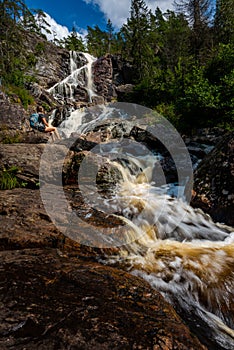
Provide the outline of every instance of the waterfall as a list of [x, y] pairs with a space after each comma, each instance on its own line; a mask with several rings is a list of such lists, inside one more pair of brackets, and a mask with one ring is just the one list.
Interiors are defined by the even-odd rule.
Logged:
[[75, 51], [70, 51], [70, 67], [71, 73], [72, 73], [78, 69], [77, 62], [77, 52]]
[[[110, 119], [115, 116], [114, 109], [110, 106], [102, 105], [91, 107], [87, 109], [83, 108], [71, 111], [70, 117], [59, 125], [59, 130], [68, 137], [73, 133], [77, 133], [80, 134], [85, 133], [92, 130], [96, 123], [105, 120]], [[91, 112], [92, 114], [92, 120], [87, 122], [86, 121]]]
[[[88, 98], [88, 102], [92, 102], [92, 97], [97, 95], [96, 94], [93, 87], [92, 66], [93, 62], [97, 59], [87, 53], [78, 53], [70, 50], [70, 69], [71, 73], [66, 78], [61, 81], [57, 83], [47, 90], [50, 93], [57, 99], [61, 100], [65, 100], [76, 101], [76, 92], [78, 88], [84, 88], [87, 92]], [[86, 63], [82, 66], [78, 68], [77, 62], [80, 62], [79, 58], [81, 55], [84, 58]]]
[[[116, 169], [121, 173], [122, 178], [113, 194], [107, 198], [93, 194], [83, 193], [85, 200], [92, 208], [118, 216], [126, 225], [125, 230], [120, 232], [125, 236], [123, 240], [126, 244], [119, 247], [119, 253], [101, 261], [106, 264], [121, 266], [137, 276], [144, 278], [152, 287], [161, 292], [164, 297], [172, 304], [180, 315], [190, 326], [193, 332], [206, 341], [207, 333], [213, 342], [215, 349], [223, 349], [232, 350], [234, 346], [234, 317], [233, 313], [234, 287], [234, 234], [233, 229], [220, 223], [214, 223], [211, 218], [199, 209], [193, 209], [182, 197], [174, 194], [180, 192], [180, 188], [174, 184], [168, 184], [157, 186], [153, 169], [162, 156], [156, 153], [149, 155], [145, 153], [131, 155], [130, 148], [125, 148], [125, 158], [121, 158], [122, 150], [122, 143], [107, 142], [100, 145], [99, 153], [105, 155]], [[108, 120], [109, 130], [113, 128], [115, 119], [120, 117], [119, 110], [110, 106], [99, 106], [92, 110], [76, 110], [72, 112], [70, 117], [62, 122], [59, 127], [68, 138], [73, 131], [79, 134], [91, 132], [98, 123]], [[87, 54], [83, 54], [87, 62], [84, 66], [77, 68], [75, 54], [71, 53], [71, 74], [61, 82], [54, 85], [49, 91], [56, 96], [65, 93], [66, 97], [74, 100], [74, 92], [82, 75], [86, 77], [83, 82], [91, 102], [94, 93], [92, 85], [92, 63], [95, 59]], [[133, 107], [132, 115], [134, 121], [136, 111]], [[126, 115], [122, 115], [121, 120], [129, 119]]]
[[92, 64], [96, 59], [94, 57], [87, 53], [84, 53], [84, 57], [86, 58], [88, 63], [87, 64], [85, 68], [86, 70], [87, 80], [87, 84], [86, 88], [89, 96], [89, 102], [92, 102], [92, 97], [96, 95], [94, 91], [93, 90], [93, 81], [92, 68]]

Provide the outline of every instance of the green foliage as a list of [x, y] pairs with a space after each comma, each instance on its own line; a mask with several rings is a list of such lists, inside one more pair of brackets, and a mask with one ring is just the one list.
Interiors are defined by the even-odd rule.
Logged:
[[221, 43], [214, 48], [212, 52], [212, 55], [206, 66], [206, 73], [210, 81], [217, 84], [227, 75], [231, 74], [234, 68], [234, 41], [233, 43], [225, 44]]
[[22, 104], [26, 110], [27, 109], [29, 105], [33, 104], [34, 100], [26, 88], [20, 86], [16, 86], [16, 84], [14, 85], [9, 85], [6, 89], [6, 91], [9, 97], [11, 98], [12, 97], [15, 101], [15, 96], [17, 96], [17, 101], [14, 102], [17, 102], [22, 103]]
[[0, 172], [0, 189], [3, 190], [12, 189], [19, 186], [20, 185], [16, 175], [17, 174], [19, 170], [18, 167], [14, 166], [10, 167], [12, 168], [6, 169], [5, 168], [1, 171]]
[[215, 37], [215, 41], [219, 43], [220, 41], [225, 44], [232, 43], [234, 42], [234, 10], [233, 12], [234, 4], [234, 0], [217, 0], [216, 3], [216, 10], [214, 23]]
[[197, 124], [201, 127], [211, 126], [216, 124], [216, 112], [219, 100], [218, 99], [218, 92], [216, 87], [210, 84], [208, 80], [204, 75], [204, 69], [201, 67], [193, 66], [190, 72], [188, 72], [184, 78], [184, 82], [183, 95], [178, 98], [175, 104], [176, 109], [177, 113], [181, 115], [181, 119], [184, 128], [195, 128]]
[[23, 88], [18, 88], [16, 87], [15, 89], [16, 93], [18, 96], [21, 102], [25, 109], [27, 109], [29, 105], [33, 104], [34, 100], [32, 96], [29, 93], [27, 89]]
[[149, 43], [150, 39], [152, 40], [149, 35], [150, 18], [150, 14], [148, 8], [143, 0], [133, 0], [131, 4], [131, 15], [126, 24], [122, 27], [121, 32], [122, 39], [124, 43], [123, 49], [126, 58], [131, 58], [133, 65], [135, 69], [135, 77], [136, 81], [141, 80], [145, 76], [150, 76], [150, 63], [154, 54], [154, 53]]
[[35, 47], [35, 53], [36, 55], [40, 55], [44, 53], [45, 49], [45, 44], [42, 42], [38, 42]]
[[85, 46], [83, 41], [81, 37], [79, 37], [79, 36], [74, 27], [73, 26], [72, 32], [68, 37], [61, 41], [61, 44], [67, 49], [73, 51], [85, 51]]
[[88, 51], [89, 52], [96, 57], [100, 57], [105, 55], [108, 53], [114, 54], [119, 52], [122, 45], [123, 44], [122, 39], [120, 33], [114, 33], [114, 29], [110, 20], [109, 19], [106, 26], [106, 30], [101, 30], [97, 25], [93, 28], [89, 26], [87, 27], [88, 33], [86, 37], [87, 44], [86, 47]]
[[18, 1], [9, 0], [0, 2], [0, 71], [1, 83], [5, 88], [6, 92], [11, 96], [14, 95], [18, 95], [19, 102], [21, 102], [25, 108], [34, 101], [25, 88], [27, 82], [35, 80], [36, 79], [32, 76], [27, 75], [27, 71], [36, 64], [37, 60], [36, 55], [30, 52], [28, 52], [25, 40], [25, 29], [35, 32], [38, 34], [40, 30], [36, 23], [32, 12], [27, 7], [23, 0]]
[[29, 67], [31, 67], [35, 66], [35, 65], [37, 62], [37, 58], [33, 53], [29, 53], [27, 56], [27, 62]]
[[29, 184], [28, 183], [18, 179], [17, 174], [21, 171], [19, 167], [15, 166], [11, 166], [9, 169], [3, 168], [0, 172], [0, 190], [5, 190], [12, 189], [18, 187], [25, 187]]
[[[234, 85], [233, 81], [234, 59], [233, 40], [230, 40], [233, 25], [229, 30], [229, 34], [225, 36], [225, 40], [212, 47], [216, 33], [215, 25], [212, 26], [210, 13], [212, 9], [210, 0], [199, 0], [195, 1], [181, 0], [178, 14], [168, 10], [164, 15], [158, 8], [154, 14], [149, 12], [143, 1], [132, 1], [132, 10], [130, 18], [120, 31], [122, 40], [122, 47], [127, 59], [131, 59], [136, 72], [135, 90], [131, 95], [127, 96], [128, 102], [134, 102], [145, 105], [156, 110], [171, 121], [178, 129], [189, 132], [194, 128], [219, 125], [232, 129], [234, 109]], [[231, 21], [232, 15], [230, 10], [224, 15]], [[226, 0], [230, 3], [234, 0]], [[224, 0], [220, 0], [223, 4]]]
[[22, 142], [22, 138], [20, 134], [16, 133], [17, 134], [13, 135], [12, 136], [7, 134], [6, 132], [5, 136], [3, 132], [2, 141], [0, 141], [4, 144], [5, 144], [21, 143]]
[[107, 34], [99, 28], [100, 27], [96, 25], [93, 29], [89, 26], [87, 27], [88, 33], [86, 37], [87, 41], [87, 48], [90, 53], [96, 57], [100, 57], [106, 54], [108, 50]]
[[181, 116], [177, 113], [175, 111], [175, 107], [173, 103], [161, 103], [155, 107], [155, 110], [161, 115], [167, 119], [177, 128], [181, 127], [180, 126], [180, 120]]

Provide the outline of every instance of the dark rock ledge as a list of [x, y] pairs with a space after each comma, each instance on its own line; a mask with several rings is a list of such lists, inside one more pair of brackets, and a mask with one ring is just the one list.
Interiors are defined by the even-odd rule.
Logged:
[[90, 261], [58, 255], [56, 249], [39, 249], [4, 251], [0, 253], [0, 287], [1, 291], [0, 334], [0, 349], [83, 349], [121, 349], [125, 350], [130, 349], [188, 349], [192, 350], [205, 349], [182, 322], [170, 305], [165, 302], [161, 295], [152, 289], [142, 280], [125, 272]]

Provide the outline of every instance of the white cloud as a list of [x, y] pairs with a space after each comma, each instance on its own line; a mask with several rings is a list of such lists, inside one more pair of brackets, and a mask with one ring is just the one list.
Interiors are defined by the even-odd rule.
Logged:
[[[70, 35], [71, 33], [68, 28], [57, 23], [49, 14], [45, 13], [45, 19], [48, 24], [49, 24], [49, 28], [48, 29], [50, 30], [51, 34], [45, 32], [42, 29], [43, 35], [44, 33], [49, 41], [53, 41], [55, 39], [60, 40]], [[80, 28], [74, 22], [74, 27], [75, 27], [78, 34], [83, 39], [85, 39], [85, 37], [87, 34], [87, 30]]]
[[153, 11], [158, 7], [160, 8], [162, 12], [166, 12], [168, 10], [174, 10], [174, 5], [173, 7], [174, 0], [146, 0], [146, 3], [149, 9], [153, 10]]
[[47, 37], [48, 40], [54, 40], [55, 38], [59, 40], [63, 39], [63, 38], [68, 36], [70, 33], [67, 27], [65, 26], [63, 26], [57, 23], [49, 14], [45, 13], [46, 17], [45, 18], [46, 21], [49, 25], [49, 29], [51, 32], [51, 34], [49, 34], [44, 31], [43, 32]]
[[[93, 4], [98, 6], [101, 11], [105, 14], [106, 19], [110, 19], [115, 27], [119, 28], [125, 23], [127, 19], [130, 15], [131, 0], [82, 0], [88, 4]], [[145, 1], [149, 9], [153, 10], [154, 11], [158, 6], [163, 12], [169, 9], [173, 10], [173, 0], [147, 0]]]

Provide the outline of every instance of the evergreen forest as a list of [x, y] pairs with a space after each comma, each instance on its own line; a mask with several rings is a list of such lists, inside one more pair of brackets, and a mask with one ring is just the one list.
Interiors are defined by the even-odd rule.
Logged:
[[[218, 126], [229, 130], [233, 129], [234, 111], [234, 0], [176, 0], [173, 11], [168, 11], [164, 14], [158, 7], [154, 13], [148, 8], [144, 0], [132, 0], [129, 17], [124, 25], [117, 32], [109, 19], [104, 30], [97, 26], [87, 28], [87, 35], [85, 41], [81, 38], [74, 27], [69, 37], [58, 41], [55, 34], [53, 42], [57, 46], [72, 50], [88, 52], [96, 57], [100, 57], [107, 54], [119, 55], [133, 67], [134, 75], [133, 79], [134, 91], [126, 96], [126, 101], [143, 105], [153, 109], [160, 113], [170, 121], [179, 131], [186, 132], [199, 128]], [[35, 54], [29, 53], [25, 49], [25, 31], [41, 36], [46, 39], [45, 33], [51, 30], [42, 9], [33, 10], [26, 7], [25, 1], [0, 0], [0, 84], [5, 91], [15, 93], [26, 108], [33, 100], [26, 88], [28, 82], [33, 81], [34, 77], [27, 74], [29, 68], [35, 66], [37, 53], [43, 53], [43, 44], [35, 46]]]

